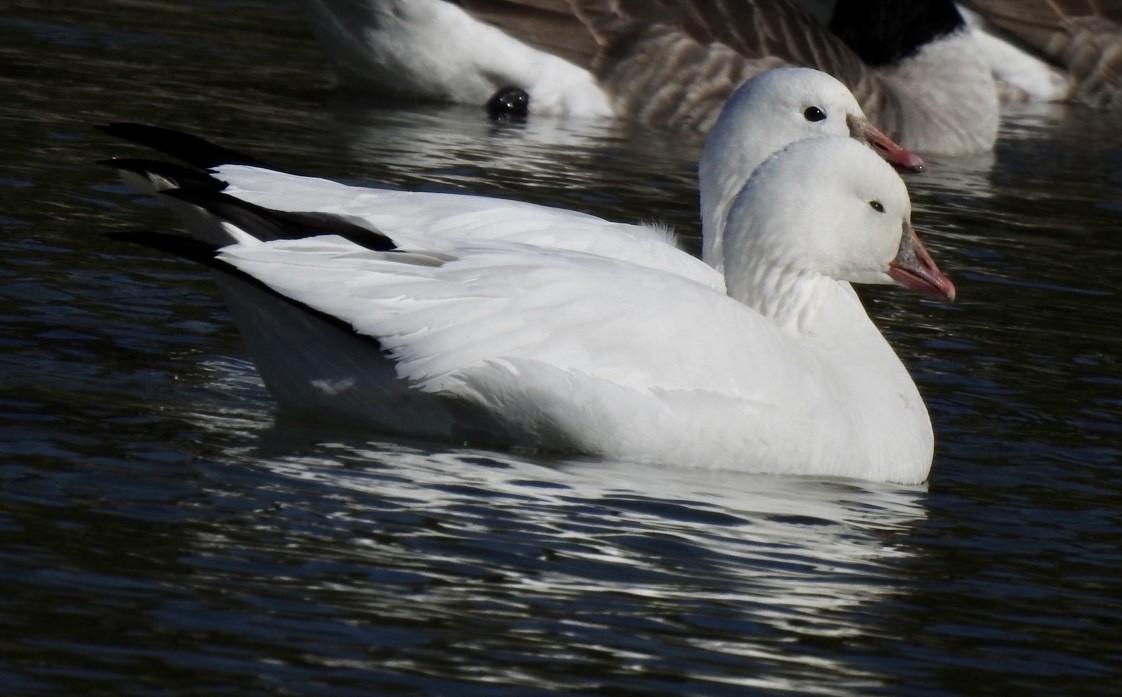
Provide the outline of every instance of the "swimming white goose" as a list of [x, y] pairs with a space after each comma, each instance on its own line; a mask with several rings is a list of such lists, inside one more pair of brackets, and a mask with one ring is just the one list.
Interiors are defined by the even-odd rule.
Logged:
[[[1122, 0], [963, 0], [963, 4], [975, 13], [969, 18], [983, 33], [983, 46], [999, 79], [1022, 91], [1025, 98], [1055, 101], [1074, 101], [1101, 108], [1122, 109]], [[1011, 48], [1026, 49], [1041, 60], [1027, 60]]]
[[845, 136], [797, 140], [760, 165], [728, 209], [724, 277], [711, 268], [700, 281], [606, 256], [502, 240], [382, 234], [338, 217], [272, 212], [202, 185], [165, 192], [221, 218], [235, 244], [223, 247], [154, 233], [135, 240], [177, 252], [215, 267], [250, 351], [267, 385], [285, 409], [425, 437], [489, 442], [683, 466], [917, 482], [928, 477], [934, 440], [926, 408], [908, 372], [866, 314], [849, 282], [899, 285], [951, 299], [955, 288], [933, 262], [912, 230], [907, 190], [895, 171], [866, 147]]
[[[213, 174], [169, 170], [157, 161], [124, 159], [109, 162], [131, 176], [131, 184], [153, 193], [202, 176], [206, 187], [223, 187], [226, 194], [272, 209], [348, 216], [386, 234], [494, 238], [610, 256], [700, 279], [712, 278], [697, 260], [678, 253], [667, 231], [659, 226], [614, 224], [609, 227], [601, 219], [566, 210], [499, 199], [440, 193], [407, 192], [344, 185], [333, 181], [282, 173], [262, 165], [252, 158], [181, 133], [138, 124], [114, 124], [105, 128], [109, 133], [153, 147]], [[772, 153], [798, 139], [828, 135], [848, 135], [874, 148], [882, 157], [904, 168], [922, 169], [922, 160], [894, 143], [869, 123], [851, 93], [839, 81], [819, 71], [805, 68], [782, 68], [763, 73], [742, 85], [730, 100], [706, 142], [699, 168], [704, 261], [720, 270], [722, 262], [721, 241], [727, 208], [757, 166]], [[224, 229], [194, 208], [172, 201], [191, 222], [194, 234], [215, 244], [232, 243]]]
[[728, 95], [745, 79], [763, 70], [786, 64], [811, 66], [835, 75], [851, 88], [870, 117], [907, 148], [943, 155], [986, 151], [995, 143], [998, 120], [997, 93], [989, 65], [951, 0], [839, 0], [829, 28], [824, 28], [812, 14], [788, 0], [686, 0], [619, 3], [611, 0], [348, 0], [306, 0], [311, 24], [344, 84], [401, 95], [482, 104], [507, 87], [526, 91], [531, 112], [589, 116], [613, 115], [646, 123], [708, 130]]

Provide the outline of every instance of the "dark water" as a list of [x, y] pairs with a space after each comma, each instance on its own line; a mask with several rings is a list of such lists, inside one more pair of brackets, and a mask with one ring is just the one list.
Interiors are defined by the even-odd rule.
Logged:
[[1053, 108], [1011, 113], [994, 154], [930, 162], [930, 174], [911, 178], [918, 226], [961, 292], [953, 307], [887, 289], [865, 295], [930, 402], [939, 448], [930, 484], [914, 487], [697, 472], [473, 450], [383, 439], [278, 419], [206, 274], [191, 266], [107, 241], [104, 232], [175, 224], [161, 209], [128, 193], [96, 159], [126, 152], [90, 127], [117, 118], [184, 127], [300, 171], [416, 188], [457, 188], [555, 203], [624, 219], [663, 219], [694, 240], [693, 137], [598, 126], [487, 124], [475, 109], [361, 102], [331, 95], [329, 75], [294, 3], [282, 2], [7, 2], [0, 11], [0, 656], [0, 693], [26, 695], [513, 695], [584, 694], [1088, 695], [1122, 693], [1122, 338], [1122, 137], [1117, 116]]

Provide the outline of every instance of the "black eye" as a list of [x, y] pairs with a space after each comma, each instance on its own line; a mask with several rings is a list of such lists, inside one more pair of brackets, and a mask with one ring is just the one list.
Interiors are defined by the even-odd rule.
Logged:
[[805, 109], [804, 116], [808, 121], [817, 122], [826, 119], [826, 114], [823, 110], [816, 106], [810, 106]]
[[884, 213], [884, 206], [879, 201], [875, 200], [870, 200], [869, 204], [871, 208], [879, 213]]

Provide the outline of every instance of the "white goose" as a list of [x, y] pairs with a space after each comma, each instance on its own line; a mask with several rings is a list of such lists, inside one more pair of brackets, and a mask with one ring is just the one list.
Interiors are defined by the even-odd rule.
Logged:
[[[175, 131], [137, 124], [113, 124], [104, 128], [111, 134], [144, 144], [184, 160], [210, 174], [169, 170], [163, 163], [146, 160], [113, 160], [108, 163], [122, 170], [135, 187], [152, 193], [185, 185], [183, 180], [203, 178], [202, 187], [223, 187], [226, 194], [269, 209], [345, 216], [391, 236], [404, 234], [437, 237], [502, 239], [575, 251], [588, 251], [674, 272], [696, 280], [713, 279], [701, 263], [687, 255], [680, 255], [666, 229], [650, 225], [612, 224], [577, 212], [507, 200], [453, 194], [395, 191], [378, 188], [349, 186], [328, 180], [282, 173], [260, 164], [252, 158]], [[870, 124], [851, 93], [838, 80], [822, 72], [805, 68], [782, 68], [766, 72], [748, 81], [732, 96], [705, 144], [699, 167], [704, 261], [720, 270], [722, 264], [721, 241], [727, 209], [754, 169], [773, 152], [799, 139], [831, 135], [847, 135], [874, 148], [884, 158], [906, 169], [921, 170], [922, 160], [894, 143]], [[218, 245], [232, 242], [226, 230], [195, 208], [171, 201], [190, 223], [195, 236]]]
[[[504, 240], [383, 234], [334, 216], [284, 213], [261, 208], [211, 188], [191, 186], [164, 193], [209, 211], [238, 242], [222, 247], [168, 235], [145, 235], [136, 241], [177, 252], [215, 267], [258, 370], [280, 403], [291, 410], [424, 437], [466, 439], [684, 466], [918, 482], [925, 480], [932, 460], [933, 436], [927, 411], [907, 371], [866, 314], [849, 282], [897, 284], [951, 299], [955, 292], [913, 233], [907, 189], [891, 167], [850, 137], [797, 140], [761, 164], [727, 209], [723, 276], [709, 267], [697, 280], [613, 257]], [[615, 224], [601, 222], [609, 236]]]
[[708, 130], [729, 94], [748, 77], [779, 65], [806, 65], [839, 77], [854, 92], [870, 117], [905, 147], [942, 155], [987, 151], [995, 142], [999, 112], [997, 92], [988, 61], [951, 0], [838, 0], [828, 28], [795, 0], [691, 0], [623, 2], [602, 0], [306, 0], [312, 26], [343, 84], [384, 93], [476, 104], [504, 104], [510, 87], [524, 92], [530, 112], [599, 117], [612, 115], [649, 124]]

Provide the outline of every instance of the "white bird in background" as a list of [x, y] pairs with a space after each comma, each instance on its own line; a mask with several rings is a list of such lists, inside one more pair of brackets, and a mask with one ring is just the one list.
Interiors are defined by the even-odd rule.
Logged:
[[[601, 254], [592, 241], [598, 238], [609, 248], [638, 229], [567, 211], [478, 197], [445, 195], [409, 211], [419, 195], [400, 192], [399, 208], [385, 228], [346, 213], [277, 211], [244, 199], [242, 192], [203, 171], [140, 160], [117, 160], [115, 166], [158, 187], [188, 215], [194, 239], [158, 234], [132, 236], [137, 241], [193, 258], [214, 267], [251, 354], [269, 388], [286, 410], [422, 437], [463, 439], [684, 466], [920, 482], [930, 469], [934, 441], [927, 411], [909, 374], [867, 315], [849, 283], [892, 283], [951, 299], [955, 288], [933, 262], [912, 230], [907, 189], [891, 167], [851, 136], [796, 139], [753, 170], [723, 202], [723, 274], [674, 248], [665, 236], [645, 238], [646, 252]], [[242, 161], [214, 169], [214, 175], [266, 176], [267, 171], [248, 159], [190, 137], [125, 125], [110, 130], [203, 159]], [[714, 128], [705, 152], [736, 151], [747, 127]], [[497, 209], [510, 227], [498, 235], [479, 234]], [[313, 180], [290, 176], [300, 200], [314, 201]], [[565, 247], [567, 230], [586, 241]], [[322, 182], [329, 197], [338, 185]]]
[[752, 75], [782, 65], [804, 65], [833, 74], [851, 89], [873, 121], [906, 148], [932, 153], [957, 154], [987, 151], [995, 142], [999, 113], [997, 91], [987, 58], [951, 0], [840, 0], [827, 10], [828, 26], [792, 0], [446, 0], [306, 0], [312, 26], [344, 85], [409, 97], [487, 105], [493, 111], [625, 118], [646, 124], [708, 130], [733, 90]]

